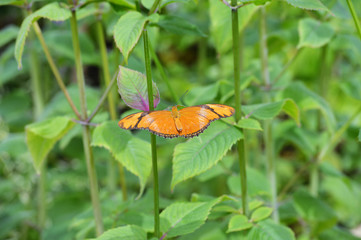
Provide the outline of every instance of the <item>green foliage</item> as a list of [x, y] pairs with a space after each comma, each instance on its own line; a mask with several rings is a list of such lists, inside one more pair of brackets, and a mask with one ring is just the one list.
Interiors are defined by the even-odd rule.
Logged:
[[174, 151], [173, 164], [173, 174], [171, 186], [172, 190], [178, 183], [195, 176], [207, 170], [217, 163], [236, 142], [243, 137], [242, 133], [237, 129], [230, 125], [218, 121], [214, 123], [199, 137], [177, 145]]
[[295, 239], [294, 233], [288, 228], [282, 225], [274, 223], [274, 222], [270, 220], [265, 220], [267, 221], [262, 221], [256, 224], [251, 230], [248, 235], [249, 240], [250, 239], [269, 240], [290, 240]]
[[169, 206], [160, 214], [161, 228], [161, 232], [164, 232], [164, 235], [168, 237], [173, 237], [186, 234], [192, 232], [201, 226], [205, 221], [210, 213], [213, 206], [223, 199], [221, 197], [208, 202], [201, 202], [179, 203], [175, 203]]
[[100, 237], [96, 238], [96, 240], [114, 240], [118, 239], [131, 240], [147, 240], [146, 233], [142, 228], [134, 225], [128, 225], [126, 226], [111, 229], [103, 233]]
[[319, 10], [328, 11], [328, 8], [319, 0], [286, 0], [288, 3], [295, 7], [296, 7], [309, 10], [316, 10], [321, 11]]
[[253, 130], [257, 130], [262, 131], [262, 128], [260, 124], [257, 120], [249, 118], [243, 118], [238, 122], [236, 126], [240, 127], [241, 128]]
[[74, 125], [70, 118], [66, 117], [55, 117], [39, 122], [31, 124], [26, 126], [26, 141], [33, 160], [34, 165], [35, 169], [39, 172], [46, 157], [51, 150], [54, 146], [56, 142], [64, 136]]
[[299, 109], [296, 103], [291, 99], [284, 99], [284, 100], [276, 102], [271, 103], [259, 104], [243, 106], [242, 109], [246, 114], [259, 119], [262, 120], [271, 119], [275, 117], [280, 114], [281, 111], [283, 111], [295, 120], [298, 125], [300, 124], [300, 116]]
[[9, 42], [16, 38], [16, 37], [18, 33], [19, 28], [17, 26], [11, 25], [5, 28], [0, 31], [0, 47], [2, 47]]
[[234, 215], [230, 220], [228, 225], [228, 229], [227, 232], [243, 231], [244, 230], [251, 228], [253, 225], [248, 219], [245, 215]]
[[205, 37], [206, 36], [197, 26], [190, 22], [186, 19], [176, 16], [161, 16], [159, 20], [156, 24], [158, 26], [166, 31], [170, 33], [181, 35], [190, 35], [201, 36]]
[[31, 14], [27, 17], [23, 21], [19, 31], [15, 46], [15, 57], [17, 61], [19, 70], [22, 68], [22, 56], [26, 39], [31, 26], [34, 22], [41, 18], [46, 18], [52, 21], [63, 21], [71, 17], [71, 13], [69, 10], [62, 7], [58, 3], [54, 2], [47, 5], [35, 12]]
[[146, 183], [151, 171], [151, 159], [150, 144], [147, 142], [138, 138], [134, 137], [127, 131], [120, 129], [116, 122], [112, 121], [108, 121], [103, 123], [96, 128], [93, 134], [92, 145], [106, 148], [112, 153], [113, 157], [134, 174], [139, 177], [140, 185], [140, 195], [143, 191]]
[[214, 101], [217, 95], [219, 89], [219, 85], [218, 83], [214, 83], [207, 86], [201, 86], [192, 88], [185, 96], [184, 101], [187, 106], [191, 106], [209, 103]]
[[271, 215], [272, 212], [272, 208], [266, 207], [260, 207], [253, 212], [251, 216], [251, 221], [254, 222], [258, 222], [267, 218]]
[[323, 46], [328, 43], [329, 43], [331, 39], [334, 35], [334, 31], [331, 24], [327, 23], [322, 23], [317, 21], [310, 18], [302, 19], [299, 23], [299, 28], [298, 28], [300, 39], [299, 38], [298, 48], [305, 47], [310, 47], [317, 48]]

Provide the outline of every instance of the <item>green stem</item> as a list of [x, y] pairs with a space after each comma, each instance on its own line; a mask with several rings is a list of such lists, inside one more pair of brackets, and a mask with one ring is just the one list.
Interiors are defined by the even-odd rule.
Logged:
[[300, 54], [304, 48], [297, 48], [296, 51], [291, 58], [284, 66], [281, 71], [275, 78], [272, 82], [272, 83], [274, 86], [276, 82], [284, 75], [295, 60]]
[[[99, 47], [101, 55], [102, 68], [103, 72], [103, 76], [106, 86], [110, 86], [111, 82], [110, 79], [110, 75], [108, 59], [104, 34], [102, 23], [99, 19], [96, 23], [96, 27]], [[111, 120], [115, 121], [117, 119], [116, 104], [116, 100], [114, 95], [114, 91], [110, 90], [107, 96], [108, 104]], [[116, 187], [114, 162], [114, 158], [109, 162], [108, 177], [108, 185], [110, 192], [114, 192]], [[127, 199], [127, 191], [125, 179], [124, 175], [123, 177], [124, 172], [123, 170], [119, 172], [122, 190], [123, 201]], [[117, 162], [119, 166], [119, 170], [123, 167], [121, 163]]]
[[[154, 192], [154, 233], [157, 238], [160, 238], [159, 215], [159, 190], [158, 175], [157, 158], [156, 139], [155, 135], [151, 133], [151, 139], [152, 161], [153, 170]], [[146, 27], [143, 32], [144, 48], [145, 63], [147, 82], [148, 97], [149, 105], [149, 111], [153, 111], [154, 109], [153, 92], [153, 88], [151, 70], [151, 62], [149, 54], [149, 42], [148, 35]]]
[[[266, 154], [267, 164], [267, 171], [270, 184], [271, 188], [271, 193], [273, 213], [273, 219], [277, 222], [279, 222], [279, 217], [277, 203], [277, 190], [276, 167], [276, 162], [274, 154], [273, 134], [272, 127], [272, 121], [267, 119], [264, 123], [264, 138]], [[264, 81], [266, 88], [270, 86], [270, 76], [268, 68], [268, 50], [267, 45], [266, 22], [266, 11], [263, 5], [260, 12], [260, 45], [262, 77]], [[265, 97], [265, 102], [271, 102], [271, 97], [269, 92]]]
[[162, 0], [155, 0], [150, 10], [149, 11], [149, 15], [150, 15], [156, 12], [158, 6], [160, 5], [161, 1]]
[[[96, 231], [97, 236], [101, 235], [103, 231], [103, 224], [102, 220], [100, 204], [98, 192], [98, 186], [93, 155], [93, 153], [90, 144], [91, 139], [89, 125], [83, 125], [83, 144], [85, 155], [88, 174], [89, 179], [90, 183], [90, 188], [93, 211], [95, 219]], [[83, 120], [87, 119], [87, 107], [85, 93], [85, 82], [83, 72], [83, 68], [82, 64], [78, 33], [76, 16], [76, 12], [72, 11], [71, 23], [72, 39], [74, 51], [75, 59], [76, 70], [77, 80], [79, 90], [79, 94], [81, 106], [81, 114]]]
[[346, 0], [350, 11], [352, 15], [354, 22], [360, 38], [361, 40], [361, 27], [358, 19], [357, 14], [354, 8], [353, 4], [351, 0]]
[[46, 220], [46, 205], [47, 207], [46, 200], [46, 175], [47, 169], [46, 162], [45, 160], [40, 170], [40, 173], [38, 181], [38, 193], [37, 191], [38, 197], [38, 224], [41, 231], [44, 229]]
[[[240, 80], [241, 57], [240, 52], [241, 51], [240, 46], [240, 39], [238, 19], [238, 11], [234, 8], [231, 15], [232, 23], [233, 54], [234, 58], [234, 78], [235, 100], [235, 113], [236, 123], [240, 120], [242, 115], [241, 110], [241, 103]], [[245, 155], [245, 135], [244, 138], [237, 142], [238, 155], [240, 171], [241, 185], [242, 199], [242, 203], [243, 213], [248, 216], [247, 192], [246, 160]], [[237, 0], [232, 0], [232, 6], [237, 6]]]
[[172, 97], [174, 102], [180, 105], [181, 104], [178, 97], [177, 96], [172, 86], [171, 85], [169, 80], [165, 72], [163, 67], [158, 58], [156, 53], [153, 48], [150, 42], [149, 43], [149, 47], [152, 58], [154, 61], [161, 76], [163, 80], [166, 84], [169, 91]]
[[58, 68], [57, 68], [48, 48], [45, 41], [40, 28], [37, 22], [33, 22], [33, 28], [39, 40], [44, 52], [51, 69], [59, 86], [63, 92], [70, 106], [77, 117], [79, 119], [81, 119], [81, 117], [67, 90], [63, 80], [59, 72]]

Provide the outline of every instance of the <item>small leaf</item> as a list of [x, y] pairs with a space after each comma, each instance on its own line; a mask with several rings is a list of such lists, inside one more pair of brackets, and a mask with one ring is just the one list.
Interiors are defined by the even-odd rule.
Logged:
[[231, 232], [242, 231], [250, 228], [254, 225], [253, 224], [249, 222], [247, 217], [244, 215], [236, 215], [232, 217], [229, 222], [228, 225], [227, 233]]
[[173, 189], [178, 183], [195, 176], [209, 169], [216, 164], [237, 141], [243, 137], [242, 133], [236, 128], [228, 124], [219, 121], [214, 123], [201, 135], [184, 143], [179, 144], [175, 147], [173, 161], [173, 174], [171, 188]]
[[120, 129], [115, 121], [109, 121], [103, 123], [95, 129], [93, 134], [92, 145], [106, 148], [112, 153], [113, 157], [123, 165], [131, 172], [135, 175], [139, 177], [140, 185], [140, 195], [143, 191], [146, 183], [151, 171], [151, 148], [149, 143], [145, 141], [138, 138], [134, 137], [127, 131]]
[[251, 216], [251, 221], [255, 222], [259, 222], [259, 221], [263, 220], [268, 217], [272, 214], [272, 208], [268, 207], [260, 207], [253, 212]]
[[147, 239], [147, 235], [145, 231], [141, 228], [137, 226], [133, 225], [128, 225], [120, 227], [111, 229], [105, 232], [100, 236], [95, 239], [98, 240], [116, 240], [120, 239], [125, 240], [145, 240]]
[[187, 19], [186, 19], [176, 16], [164, 15], [166, 16], [161, 16], [159, 22], [156, 23], [158, 26], [168, 32], [180, 35], [190, 35], [201, 36], [205, 37], [206, 36], [196, 25], [192, 23]]
[[277, 102], [261, 104], [242, 106], [243, 111], [247, 114], [259, 119], [262, 120], [270, 119], [275, 117], [282, 111], [283, 111], [295, 120], [298, 125], [300, 124], [300, 118], [299, 109], [295, 102], [291, 99], [284, 99], [282, 100]]
[[26, 126], [26, 140], [31, 156], [32, 156], [35, 169], [39, 172], [41, 170], [41, 166], [44, 160], [57, 141], [65, 135], [74, 125], [70, 118], [66, 117], [57, 117], [49, 119], [43, 121], [31, 124]]
[[238, 122], [236, 126], [242, 128], [246, 129], [257, 130], [262, 131], [263, 130], [260, 124], [257, 120], [249, 118], [243, 118]]
[[308, 19], [303, 19], [299, 21], [299, 26], [298, 28], [300, 39], [297, 47], [299, 48], [304, 47], [308, 47], [317, 48], [322, 46], [328, 43], [334, 35], [335, 33], [332, 27], [329, 23], [322, 23], [313, 19], [307, 18]]
[[142, 34], [143, 30], [148, 18], [140, 13], [135, 11], [130, 11], [120, 17], [114, 28], [114, 38], [117, 46], [122, 53], [124, 57], [124, 61], [127, 63], [129, 55], [135, 46], [138, 42]]
[[174, 203], [167, 207], [160, 215], [160, 228], [161, 232], [165, 233], [167, 237], [173, 237], [190, 233], [194, 231], [203, 225], [209, 214], [213, 206], [223, 199], [222, 197], [215, 199], [208, 202], [201, 202], [179, 203]]
[[329, 9], [319, 0], [287, 0], [288, 3], [295, 7], [302, 8], [302, 9], [315, 10], [322, 10], [329, 11]]
[[268, 240], [295, 240], [295, 236], [291, 229], [280, 224], [276, 224], [271, 220], [267, 220], [258, 223], [252, 228], [247, 237], [247, 239]]
[[206, 86], [201, 86], [192, 88], [185, 96], [184, 101], [188, 106], [192, 106], [196, 105], [205, 104], [214, 101], [217, 95], [219, 89], [219, 85], [218, 83], [214, 83]]
[[[144, 111], [149, 111], [149, 107], [147, 85], [147, 81], [145, 75], [133, 70], [120, 66], [119, 67], [119, 72], [117, 80], [118, 86], [118, 91], [121, 96], [123, 100], [128, 106], [132, 108], [137, 109]], [[160, 100], [159, 92], [157, 86], [153, 81], [153, 88], [154, 108], [156, 108]]]
[[22, 23], [16, 40], [15, 49], [15, 57], [18, 63], [18, 68], [21, 69], [22, 67], [22, 55], [27, 35], [31, 26], [33, 22], [37, 21], [40, 18], [46, 18], [52, 21], [63, 21], [71, 17], [71, 13], [69, 9], [64, 8], [60, 7], [59, 3], [55, 2], [44, 6], [40, 9], [26, 17]]

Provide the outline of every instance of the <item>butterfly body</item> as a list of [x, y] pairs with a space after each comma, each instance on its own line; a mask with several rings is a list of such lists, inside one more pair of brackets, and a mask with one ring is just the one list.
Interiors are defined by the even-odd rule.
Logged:
[[205, 104], [196, 106], [188, 107], [178, 110], [176, 106], [172, 107], [171, 111], [167, 110], [143, 112], [132, 114], [120, 120], [118, 124], [122, 129], [145, 129], [161, 137], [170, 138], [180, 137], [189, 138], [197, 136], [207, 128], [211, 122], [218, 119], [232, 116], [234, 113], [234, 109], [228, 106], [219, 104]]

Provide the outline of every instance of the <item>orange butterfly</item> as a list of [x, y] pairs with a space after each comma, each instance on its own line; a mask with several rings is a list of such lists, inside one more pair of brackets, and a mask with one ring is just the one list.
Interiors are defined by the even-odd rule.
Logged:
[[196, 106], [188, 107], [178, 110], [176, 106], [172, 107], [172, 111], [166, 110], [145, 112], [141, 112], [129, 115], [118, 122], [119, 127], [126, 129], [145, 129], [156, 135], [166, 138], [171, 138], [180, 137], [189, 138], [197, 136], [205, 130], [209, 126], [210, 122], [214, 121], [218, 119], [232, 116], [234, 113], [234, 108], [225, 105], [217, 104], [205, 104]]

